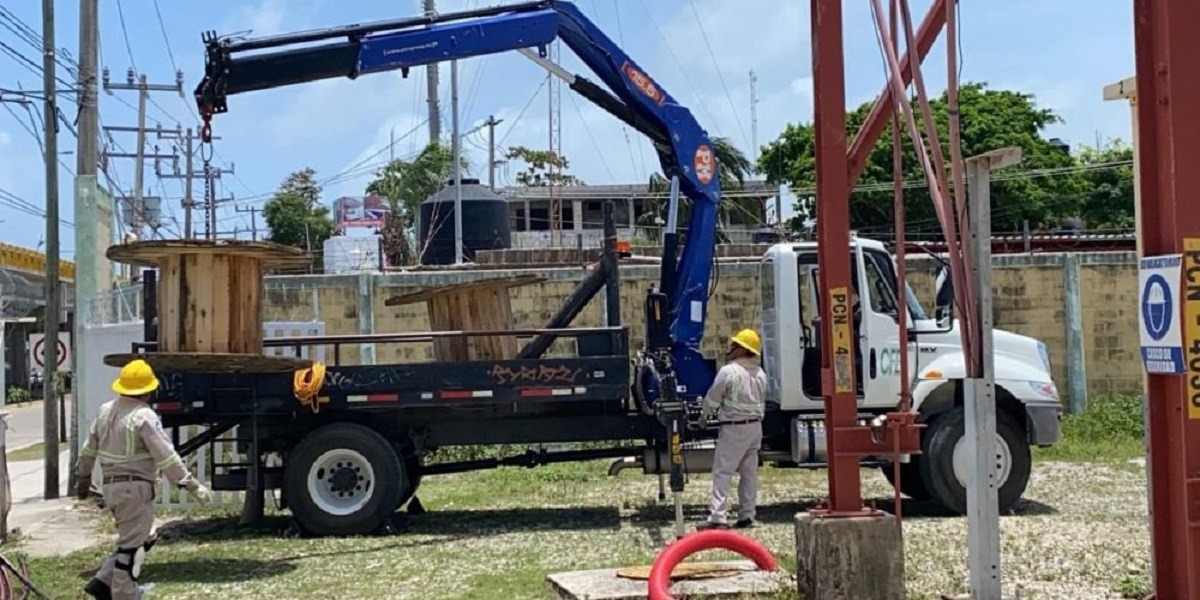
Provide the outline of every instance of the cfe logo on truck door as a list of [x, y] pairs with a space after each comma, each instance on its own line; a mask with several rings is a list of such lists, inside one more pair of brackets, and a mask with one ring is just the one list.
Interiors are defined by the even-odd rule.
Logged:
[[829, 305], [831, 309], [832, 319], [831, 323], [834, 379], [836, 393], [855, 393], [852, 371], [852, 348], [853, 338], [850, 321], [849, 293], [846, 287], [831, 288], [829, 295]]

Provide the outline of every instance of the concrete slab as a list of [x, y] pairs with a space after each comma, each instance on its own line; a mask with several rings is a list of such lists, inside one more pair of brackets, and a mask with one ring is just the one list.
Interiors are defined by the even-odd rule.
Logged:
[[[730, 561], [709, 563], [740, 571], [736, 576], [711, 579], [678, 581], [671, 585], [672, 595], [690, 598], [744, 598], [746, 594], [775, 594], [795, 585], [792, 576], [783, 570], [775, 573], [759, 571], [751, 561]], [[550, 574], [547, 579], [558, 598], [562, 600], [639, 600], [648, 598], [647, 581], [623, 578], [617, 575], [616, 568]]]

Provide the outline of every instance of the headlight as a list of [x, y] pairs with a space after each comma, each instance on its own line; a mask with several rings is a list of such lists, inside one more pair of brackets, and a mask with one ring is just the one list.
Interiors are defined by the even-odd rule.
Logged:
[[1051, 364], [1047, 346], [1044, 342], [1038, 342], [1038, 348], [1039, 354], [1043, 365], [1047, 372], [1051, 372]]

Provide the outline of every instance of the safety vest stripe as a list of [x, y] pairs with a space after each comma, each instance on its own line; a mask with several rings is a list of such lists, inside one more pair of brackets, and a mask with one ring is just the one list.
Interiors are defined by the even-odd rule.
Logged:
[[178, 455], [173, 453], [172, 455], [156, 463], [156, 468], [161, 469], [165, 469], [176, 464], [180, 465], [184, 464], [182, 460]]
[[98, 450], [97, 454], [103, 462], [116, 463], [123, 463], [134, 462], [153, 458], [147, 453], [135, 453], [130, 455], [110, 453]]
[[97, 451], [89, 445], [85, 445], [80, 452], [82, 456], [89, 457], [97, 457]]

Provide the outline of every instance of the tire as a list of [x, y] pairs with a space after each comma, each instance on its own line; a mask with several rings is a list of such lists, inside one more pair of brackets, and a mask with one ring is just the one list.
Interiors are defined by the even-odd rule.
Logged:
[[[900, 469], [901, 481], [900, 492], [912, 499], [921, 501], [930, 500], [930, 495], [921, 476], [919, 463], [923, 457], [922, 455], [912, 455], [909, 463], [900, 463]], [[888, 482], [895, 488], [893, 464], [880, 466], [881, 471]]]
[[[960, 453], [960, 470], [966, 469], [965, 411], [964, 407], [957, 407], [933, 419], [922, 437], [922, 455], [917, 463], [921, 479], [931, 499], [957, 514], [965, 514], [967, 509], [967, 495], [965, 485], [955, 470], [955, 452]], [[1028, 484], [1032, 466], [1031, 453], [1022, 427], [1007, 413], [998, 412], [996, 421], [998, 438], [997, 459], [997, 469], [1002, 471], [998, 494], [998, 507], [1001, 514], [1009, 512], [1020, 499]], [[1003, 470], [1007, 470], [1007, 476], [1003, 476]]]
[[304, 437], [289, 455], [284, 484], [293, 515], [304, 530], [314, 535], [327, 536], [365, 535], [377, 530], [390, 518], [407, 486], [404, 467], [389, 441], [369, 427], [351, 423], [337, 423], [322, 427]]

